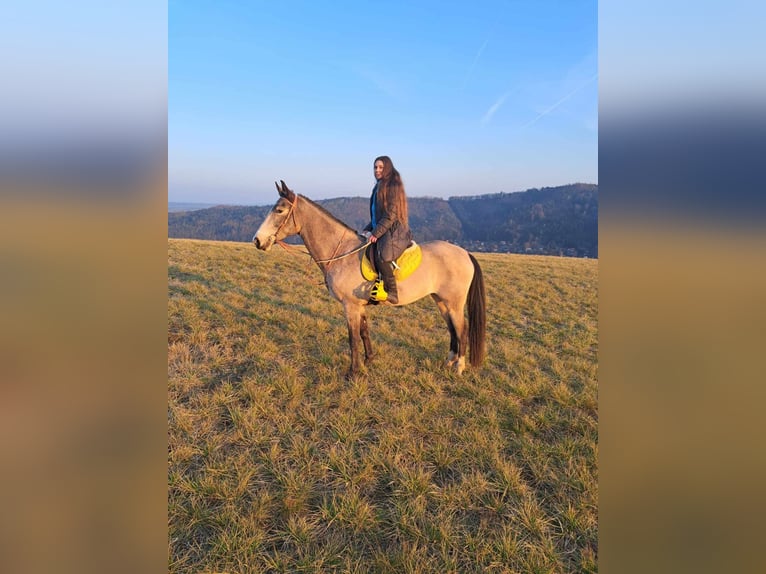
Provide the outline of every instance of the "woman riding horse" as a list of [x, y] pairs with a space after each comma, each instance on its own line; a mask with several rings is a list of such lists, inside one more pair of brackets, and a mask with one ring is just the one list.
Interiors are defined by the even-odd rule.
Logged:
[[394, 276], [393, 263], [412, 242], [412, 234], [408, 224], [408, 206], [403, 183], [399, 173], [388, 156], [378, 156], [374, 162], [374, 174], [376, 182], [371, 194], [370, 205], [371, 222], [364, 229], [362, 235], [369, 238], [370, 242], [374, 244], [375, 265], [383, 280], [385, 295], [374, 288], [371, 294], [373, 301], [387, 300], [390, 304], [398, 304], [398, 295], [396, 281]]
[[[291, 235], [300, 235], [309, 254], [322, 271], [328, 291], [344, 308], [348, 330], [351, 364], [347, 375], [354, 378], [360, 371], [360, 342], [365, 350], [365, 363], [369, 364], [374, 357], [365, 309], [369, 305], [373, 283], [363, 276], [361, 266], [362, 252], [367, 243], [361, 243], [356, 232], [325, 209], [304, 196], [296, 194], [282, 180], [277, 188], [280, 198], [261, 224], [252, 241], [259, 250], [268, 251], [276, 243]], [[421, 245], [422, 260], [412, 273], [398, 284], [398, 305], [406, 305], [429, 295], [433, 298], [448, 327], [450, 338], [447, 366], [456, 370], [458, 374], [463, 372], [469, 350], [471, 366], [480, 366], [485, 354], [486, 300], [482, 270], [475, 258], [461, 247], [442, 241], [429, 241]], [[467, 307], [468, 322], [463, 314]]]

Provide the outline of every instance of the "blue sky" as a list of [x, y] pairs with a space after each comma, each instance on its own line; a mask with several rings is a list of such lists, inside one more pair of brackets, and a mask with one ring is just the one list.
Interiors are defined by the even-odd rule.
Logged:
[[409, 196], [452, 196], [515, 191], [578, 182], [597, 183], [598, 68], [597, 1], [353, 2], [208, 2], [169, 1], [168, 68], [169, 200], [243, 204], [270, 204], [276, 199], [273, 180], [284, 179], [292, 189], [316, 199], [344, 196], [368, 196], [373, 185], [372, 164], [377, 155], [389, 155], [401, 173]]

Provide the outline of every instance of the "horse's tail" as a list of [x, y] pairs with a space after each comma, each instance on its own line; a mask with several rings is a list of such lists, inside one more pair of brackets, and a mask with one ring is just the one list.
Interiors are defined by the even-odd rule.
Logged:
[[467, 301], [468, 307], [470, 364], [473, 366], [479, 366], [482, 362], [485, 356], [486, 320], [486, 299], [484, 283], [482, 271], [476, 259], [469, 252], [469, 256], [474, 266], [474, 275], [469, 288]]

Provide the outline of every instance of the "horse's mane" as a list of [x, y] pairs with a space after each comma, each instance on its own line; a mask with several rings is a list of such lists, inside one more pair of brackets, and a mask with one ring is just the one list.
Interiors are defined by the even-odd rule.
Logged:
[[344, 222], [339, 219], [331, 213], [325, 208], [312, 200], [300, 194], [298, 194], [301, 199], [307, 202], [312, 205], [331, 219], [351, 231], [355, 231], [354, 229]]

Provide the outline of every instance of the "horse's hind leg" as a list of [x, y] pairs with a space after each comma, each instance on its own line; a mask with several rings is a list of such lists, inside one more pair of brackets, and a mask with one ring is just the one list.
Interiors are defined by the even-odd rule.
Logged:
[[464, 358], [467, 339], [463, 329], [464, 321], [456, 325], [455, 317], [445, 302], [437, 294], [432, 294], [432, 297], [436, 303], [439, 310], [447, 325], [450, 335], [450, 348], [446, 365], [449, 368], [454, 366], [460, 375], [464, 367], [465, 360]]
[[458, 375], [462, 374], [465, 368], [466, 355], [468, 347], [468, 331], [462, 307], [458, 310], [450, 309], [449, 315], [456, 333], [458, 340], [458, 347], [456, 360], [454, 365]]
[[364, 346], [365, 354], [365, 365], [369, 364], [373, 360], [374, 355], [369, 334], [369, 330], [367, 318], [365, 313], [363, 309], [362, 311], [360, 325], [360, 335]]

